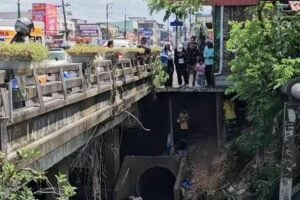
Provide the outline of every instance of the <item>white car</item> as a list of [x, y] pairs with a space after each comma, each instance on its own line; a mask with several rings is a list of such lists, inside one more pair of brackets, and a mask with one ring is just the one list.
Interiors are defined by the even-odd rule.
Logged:
[[45, 63], [47, 66], [50, 65], [55, 65], [70, 63], [71, 61], [71, 57], [62, 49], [53, 49], [49, 51], [49, 54], [47, 60], [46, 59]]

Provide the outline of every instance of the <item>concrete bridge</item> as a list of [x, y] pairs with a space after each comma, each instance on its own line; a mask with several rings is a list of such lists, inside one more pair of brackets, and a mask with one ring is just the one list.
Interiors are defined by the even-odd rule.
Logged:
[[[23, 149], [36, 149], [40, 154], [35, 158], [27, 159], [22, 162], [20, 166], [33, 166], [36, 168], [44, 170], [51, 167], [69, 155], [77, 150], [86, 143], [93, 133], [93, 127], [99, 126], [96, 134], [101, 134], [119, 124], [125, 118], [124, 111], [132, 108], [135, 103], [151, 92], [152, 85], [151, 83], [152, 69], [150, 65], [137, 65], [133, 66], [131, 60], [125, 59], [116, 63], [114, 68], [111, 61], [102, 61], [94, 65], [83, 65], [78, 63], [68, 64], [43, 68], [37, 67], [33, 69], [22, 69], [11, 67], [18, 80], [20, 89], [19, 92], [15, 90], [8, 84], [3, 84], [5, 75], [7, 75], [9, 71], [2, 71], [0, 81], [2, 81], [1, 87], [0, 104], [1, 144], [1, 151], [7, 155], [8, 160], [12, 161], [17, 159], [19, 151]], [[18, 96], [23, 98], [15, 98]]]
[[[160, 124], [158, 129], [154, 128], [148, 135], [152, 135], [143, 146], [148, 147], [152, 145], [151, 149], [157, 151], [165, 147], [164, 141], [166, 136], [163, 131], [170, 122], [170, 115], [174, 124], [183, 99], [189, 99], [193, 117], [192, 123], [202, 126], [204, 132], [215, 135], [217, 144], [221, 147], [226, 138], [222, 116], [222, 98], [225, 83], [223, 79], [216, 81], [218, 88], [206, 88], [202, 89], [188, 88], [163, 88], [157, 89], [159, 100], [153, 107], [147, 103], [151, 98], [149, 94], [153, 91], [152, 80], [153, 67], [147, 64], [141, 65], [128, 59], [121, 60], [114, 64], [109, 60], [104, 60], [91, 65], [93, 57], [85, 58], [74, 58], [75, 63], [43, 68], [36, 66], [21, 68], [14, 68], [13, 62], [8, 66], [0, 65], [0, 69], [13, 69], [0, 71], [0, 114], [1, 136], [1, 151], [7, 155], [7, 159], [11, 161], [18, 159], [19, 152], [26, 149], [39, 151], [39, 156], [21, 161], [20, 167], [31, 167], [42, 170], [47, 170], [50, 181], [54, 183], [54, 175], [60, 172], [67, 174], [73, 184], [77, 182], [81, 169], [88, 170], [89, 166], [74, 166], [70, 167], [72, 158], [83, 147], [88, 146], [92, 140], [98, 140], [100, 135], [105, 137], [106, 177], [107, 191], [110, 199], [121, 199], [128, 195], [149, 193], [145, 189], [149, 177], [164, 174], [168, 184], [172, 183], [169, 188], [175, 199], [179, 199], [179, 190], [185, 163], [177, 157], [146, 156], [136, 157], [125, 157], [121, 169], [121, 164], [124, 154], [121, 149], [122, 132], [119, 127], [128, 128], [128, 111], [141, 114], [137, 117], [147, 125]], [[14, 74], [19, 83], [19, 90], [14, 89], [11, 84], [4, 83], [5, 76]], [[138, 144], [138, 140], [133, 134], [128, 134], [126, 139]], [[125, 143], [123, 148], [133, 146]], [[130, 176], [125, 175], [130, 168]], [[174, 105], [172, 106], [172, 98], [174, 98]], [[124, 185], [123, 181], [129, 184]], [[188, 97], [193, 94], [193, 98]], [[207, 123], [208, 119], [212, 123]], [[79, 196], [82, 191], [78, 191]]]

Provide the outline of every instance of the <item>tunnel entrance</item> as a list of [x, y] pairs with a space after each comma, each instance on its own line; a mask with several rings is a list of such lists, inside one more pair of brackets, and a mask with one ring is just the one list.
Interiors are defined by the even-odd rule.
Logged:
[[146, 171], [140, 178], [139, 185], [140, 193], [143, 198], [143, 200], [169, 200], [174, 199], [174, 188], [175, 180], [176, 180], [173, 174], [167, 169], [160, 167], [155, 167]]

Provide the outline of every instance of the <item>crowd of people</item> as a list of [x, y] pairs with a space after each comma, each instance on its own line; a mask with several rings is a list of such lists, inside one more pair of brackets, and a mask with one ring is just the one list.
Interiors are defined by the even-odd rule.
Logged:
[[170, 44], [166, 44], [160, 55], [161, 60], [165, 67], [165, 69], [169, 76], [169, 78], [165, 84], [168, 87], [172, 87], [174, 70], [176, 69], [178, 83], [180, 87], [190, 87], [188, 86], [197, 87], [213, 87], [214, 85], [213, 67], [214, 61], [214, 52], [213, 43], [210, 41], [206, 41], [205, 46], [197, 46], [196, 40], [192, 38], [188, 44], [188, 47], [185, 49], [181, 43], [178, 44], [174, 51], [171, 48]]
[[[173, 74], [176, 69], [178, 84], [181, 87], [213, 87], [214, 85], [213, 64], [214, 66], [214, 49], [212, 41], [208, 40], [204, 43], [205, 39], [201, 39], [200, 45], [198, 45], [194, 36], [193, 36], [189, 42], [186, 49], [182, 43], [178, 44], [174, 51], [172, 49], [170, 44], [165, 45], [165, 46], [160, 54], [160, 58], [162, 62], [169, 77], [165, 84], [166, 87], [173, 87]], [[149, 63], [151, 59], [151, 49], [147, 47], [147, 38], [143, 37], [137, 47], [145, 49], [145, 52], [142, 54], [137, 54], [137, 60], [140, 62]], [[114, 46], [113, 41], [108, 41], [106, 48], [113, 48]]]

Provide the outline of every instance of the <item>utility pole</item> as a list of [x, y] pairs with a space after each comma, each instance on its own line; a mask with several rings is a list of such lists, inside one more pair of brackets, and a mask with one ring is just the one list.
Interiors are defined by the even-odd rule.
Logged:
[[170, 144], [171, 142], [170, 146], [171, 144], [170, 153], [169, 151], [170, 155], [174, 155], [175, 153], [174, 138], [173, 120], [173, 105], [171, 96], [168, 96], [168, 100], [169, 112], [169, 118], [170, 134], [169, 132], [170, 136], [170, 141], [171, 139]]
[[190, 38], [192, 35], [191, 36], [192, 32], [192, 11], [190, 7], [189, 12], [189, 32], [188, 37]]
[[127, 17], [126, 8], [125, 9], [125, 13], [124, 26], [124, 35], [125, 41], [127, 38], [127, 25], [126, 21]]
[[167, 35], [168, 33], [167, 38], [169, 43], [170, 41], [170, 36], [169, 38], [170, 34], [169, 35], [170, 31], [170, 21], [168, 17], [167, 26]]
[[111, 5], [112, 7], [113, 3], [106, 3], [106, 38], [108, 41], [109, 37], [109, 32], [108, 25], [109, 13], [109, 9], [111, 9]]
[[21, 18], [20, 3], [20, 0], [17, 1], [18, 13], [18, 18]]
[[62, 5], [63, 13], [64, 23], [64, 27], [65, 31], [64, 29], [65, 35], [64, 33], [66, 43], [68, 40], [68, 32], [67, 23], [65, 9], [65, 4], [64, 0], [62, 0]]

